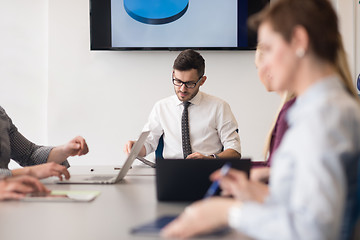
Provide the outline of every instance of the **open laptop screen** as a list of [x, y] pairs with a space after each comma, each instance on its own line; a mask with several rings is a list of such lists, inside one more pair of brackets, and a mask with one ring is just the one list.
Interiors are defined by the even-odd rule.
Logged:
[[231, 167], [245, 172], [249, 176], [251, 160], [249, 159], [235, 159], [156, 159], [156, 177], [157, 199], [160, 201], [195, 201], [203, 198], [211, 183], [209, 178], [210, 174], [219, 169], [227, 162], [231, 162]]

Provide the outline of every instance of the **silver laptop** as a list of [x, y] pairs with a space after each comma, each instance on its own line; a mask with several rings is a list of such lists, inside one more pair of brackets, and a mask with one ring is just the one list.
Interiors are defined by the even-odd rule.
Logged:
[[57, 181], [57, 183], [62, 184], [111, 184], [116, 183], [122, 180], [126, 175], [132, 164], [138, 155], [141, 150], [146, 139], [149, 134], [149, 131], [145, 131], [147, 132], [142, 132], [139, 138], [134, 145], [131, 150], [123, 166], [117, 175], [77, 175], [71, 176], [70, 180]]

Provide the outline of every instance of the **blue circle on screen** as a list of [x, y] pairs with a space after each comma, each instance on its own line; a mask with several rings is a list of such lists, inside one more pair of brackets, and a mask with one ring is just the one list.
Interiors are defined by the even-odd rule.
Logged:
[[151, 24], [156, 25], [169, 23], [175, 21], [180, 18], [184, 15], [188, 8], [189, 0], [124, 0], [124, 7], [129, 16], [138, 21], [147, 24]]
[[357, 88], [359, 92], [360, 90], [360, 75], [359, 73], [357, 80]]

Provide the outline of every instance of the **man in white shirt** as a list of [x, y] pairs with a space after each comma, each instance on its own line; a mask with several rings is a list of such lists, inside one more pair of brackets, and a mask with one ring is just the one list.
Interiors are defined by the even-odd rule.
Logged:
[[[172, 80], [174, 87], [175, 95], [168, 97], [157, 102], [154, 106], [150, 114], [149, 119], [143, 130], [151, 131], [139, 155], [143, 157], [155, 151], [162, 135], [164, 141], [163, 158], [241, 158], [240, 140], [238, 132], [238, 125], [228, 103], [218, 98], [199, 91], [200, 87], [204, 84], [207, 78], [204, 74], [205, 68], [205, 62], [202, 56], [198, 52], [189, 49], [181, 52], [174, 62]], [[129, 141], [124, 148], [125, 153], [129, 153], [135, 141]]]

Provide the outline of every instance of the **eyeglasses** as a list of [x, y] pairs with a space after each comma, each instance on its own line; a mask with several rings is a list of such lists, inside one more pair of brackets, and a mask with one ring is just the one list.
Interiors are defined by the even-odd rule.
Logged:
[[195, 88], [195, 87], [200, 80], [201, 80], [203, 76], [202, 76], [197, 80], [199, 81], [193, 82], [184, 82], [178, 79], [174, 78], [172, 80], [174, 85], [180, 87], [183, 85], [185, 85], [186, 88]]

